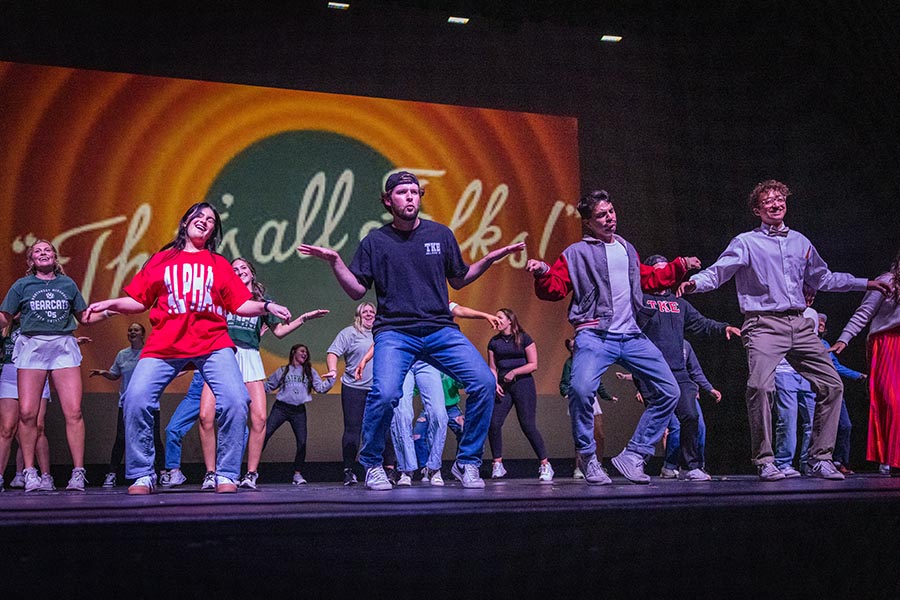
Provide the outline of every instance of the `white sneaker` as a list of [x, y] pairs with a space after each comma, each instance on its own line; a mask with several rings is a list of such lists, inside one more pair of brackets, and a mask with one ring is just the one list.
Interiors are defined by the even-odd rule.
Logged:
[[[878, 469], [879, 475], [886, 476], [890, 476], [890, 464], [880, 464]], [[19, 487], [14, 485], [15, 481], [15, 478], [9, 487]], [[18, 478], [18, 473], [17, 476]]]
[[375, 466], [366, 469], [365, 484], [366, 488], [377, 491], [382, 491], [391, 490], [393, 486], [388, 478], [387, 474], [382, 466]]
[[410, 487], [412, 483], [412, 479], [410, 475], [406, 472], [402, 472], [397, 482], [397, 487], [403, 486]]
[[501, 478], [507, 475], [507, 471], [500, 460], [492, 463], [492, 473], [491, 478], [496, 479]]
[[573, 479], [579, 480], [580, 479], [584, 479], [584, 474], [580, 467], [576, 466], [573, 473]]
[[157, 477], [155, 473], [138, 478], [128, 489], [128, 495], [148, 495], [153, 493], [156, 487], [157, 481]]
[[10, 481], [9, 486], [11, 488], [16, 488], [20, 489], [25, 487], [25, 482], [24, 471], [17, 471], [12, 481]]
[[549, 462], [547, 463], [542, 463], [539, 468], [539, 480], [542, 482], [552, 482], [554, 474], [552, 467]]
[[461, 482], [462, 487], [476, 489], [485, 487], [484, 481], [480, 476], [478, 467], [473, 464], [467, 464], [461, 465], [455, 460], [450, 472]]
[[307, 480], [299, 473], [294, 473], [292, 480], [292, 485], [302, 485], [307, 483]]
[[105, 477], [104, 481], [102, 485], [103, 488], [114, 488], [116, 485], [116, 473], [110, 471]]
[[173, 468], [168, 471], [160, 484], [164, 487], [173, 487], [187, 483], [187, 478], [179, 468]]
[[56, 489], [54, 480], [51, 474], [47, 473], [43, 473], [41, 476], [41, 483], [39, 489], [41, 491], [55, 491]]
[[677, 479], [679, 475], [678, 469], [674, 469], [668, 468], [664, 466], [661, 470], [660, 475], [660, 479]]
[[85, 468], [74, 468], [65, 490], [72, 491], [79, 491], [84, 492], [87, 481], [85, 475]]
[[201, 491], [214, 491], [216, 487], [216, 475], [214, 471], [208, 471], [205, 475], [203, 480], [201, 484]]
[[698, 468], [687, 471], [682, 471], [679, 475], [679, 479], [685, 481], [693, 481], [698, 482], [705, 481], [709, 481], [713, 478], [702, 469]]
[[432, 486], [436, 486], [440, 487], [444, 486], [444, 481], [440, 470], [436, 470], [432, 471], [429, 470], [430, 478], [430, 483]]
[[428, 467], [426, 466], [421, 469], [421, 473], [422, 477], [421, 481], [426, 483], [429, 482], [430, 478], [430, 471]]
[[219, 475], [215, 475], [215, 491], [217, 494], [232, 493], [236, 493], [238, 485], [233, 479]]
[[41, 484], [41, 478], [36, 468], [32, 467], [24, 470], [24, 488], [25, 492], [40, 490]]

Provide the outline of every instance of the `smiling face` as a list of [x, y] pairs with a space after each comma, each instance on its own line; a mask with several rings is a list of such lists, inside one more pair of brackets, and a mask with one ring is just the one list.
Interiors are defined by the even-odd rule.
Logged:
[[309, 351], [307, 347], [303, 345], [299, 345], [294, 351], [292, 357], [292, 362], [293, 366], [300, 366], [304, 364], [308, 361], [309, 357]]
[[186, 227], [186, 235], [189, 243], [186, 249], [192, 246], [197, 250], [205, 248], [207, 242], [213, 234], [216, 229], [217, 223], [217, 218], [215, 213], [210, 207], [203, 206], [189, 218]]
[[128, 328], [127, 333], [127, 337], [130, 343], [134, 344], [136, 342], [143, 342], [145, 334], [144, 329], [141, 324], [137, 323], [132, 323]]
[[26, 256], [27, 263], [29, 267], [35, 274], [39, 273], [45, 275], [54, 273], [58, 269], [57, 254], [53, 246], [48, 241], [40, 240], [33, 244], [29, 249]]
[[756, 207], [752, 210], [761, 220], [762, 222], [771, 227], [780, 227], [786, 214], [786, 198], [784, 194], [776, 189], [767, 189], [758, 194]]
[[370, 305], [367, 305], [362, 308], [360, 312], [360, 316], [361, 324], [364, 329], [370, 329], [373, 327], [376, 314], [375, 308]]
[[235, 273], [248, 288], [249, 289], [252, 285], [254, 278], [254, 274], [249, 264], [244, 259], [236, 259], [232, 262], [232, 266]]

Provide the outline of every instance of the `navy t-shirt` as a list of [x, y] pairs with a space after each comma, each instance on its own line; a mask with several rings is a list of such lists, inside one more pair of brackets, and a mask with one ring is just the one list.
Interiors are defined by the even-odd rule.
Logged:
[[450, 229], [442, 224], [423, 219], [413, 231], [399, 231], [389, 224], [370, 232], [361, 242], [349, 267], [360, 283], [367, 288], [375, 287], [377, 311], [372, 333], [382, 330], [400, 330], [426, 333], [431, 329], [442, 327], [458, 327], [453, 321], [449, 308], [447, 279], [461, 277], [469, 270], [463, 259], [458, 244]]
[[[502, 381], [504, 376], [508, 371], [522, 366], [527, 363], [525, 348], [533, 344], [533, 340], [526, 332], [522, 331], [521, 336], [522, 342], [521, 346], [516, 344], [514, 336], [510, 335], [498, 334], [491, 339], [488, 345], [488, 350], [492, 352], [494, 356], [494, 362], [497, 369], [498, 381]], [[529, 378], [531, 373], [524, 376]]]

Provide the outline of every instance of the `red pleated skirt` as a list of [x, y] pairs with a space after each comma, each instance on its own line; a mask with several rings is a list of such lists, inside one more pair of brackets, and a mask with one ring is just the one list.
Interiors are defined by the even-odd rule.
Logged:
[[892, 467], [900, 468], [900, 327], [872, 335], [869, 339], [869, 349], [871, 360], [871, 367], [869, 379], [870, 404], [867, 455], [867, 460], [882, 464], [888, 464]]

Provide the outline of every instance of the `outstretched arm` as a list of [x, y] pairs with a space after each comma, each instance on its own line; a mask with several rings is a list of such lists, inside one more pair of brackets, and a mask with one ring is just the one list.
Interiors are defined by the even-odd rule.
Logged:
[[463, 306], [457, 304], [452, 307], [451, 313], [454, 317], [472, 319], [483, 319], [487, 321], [493, 329], [500, 330], [500, 323], [498, 318], [494, 315], [479, 311]]
[[494, 263], [508, 255], [524, 250], [526, 245], [523, 241], [515, 244], [510, 245], [491, 251], [478, 261], [470, 265], [466, 274], [460, 277], [447, 280], [454, 289], [460, 289], [476, 280]]
[[290, 320], [291, 316], [290, 310], [283, 306], [270, 301], [246, 300], [234, 313], [240, 316], [259, 316], [268, 313], [272, 314], [284, 320]]
[[280, 339], [289, 334], [301, 326], [306, 322], [310, 320], [323, 317], [331, 311], [324, 309], [316, 309], [302, 314], [294, 320], [287, 323], [278, 323], [271, 328], [273, 335]]
[[343, 261], [338, 253], [332, 249], [304, 244], [302, 244], [297, 249], [300, 254], [314, 257], [324, 261], [330, 265], [337, 280], [342, 289], [354, 300], [358, 300], [364, 296], [367, 290], [356, 278]]
[[116, 313], [125, 314], [136, 314], [144, 311], [148, 308], [130, 296], [122, 297], [95, 302], [89, 305], [85, 311], [83, 311], [80, 321], [83, 323], [91, 323], [111, 316]]
[[117, 380], [121, 378], [121, 373], [115, 374], [108, 370], [98, 369], [91, 369], [88, 377], [101, 376], [109, 380], [113, 381]]

